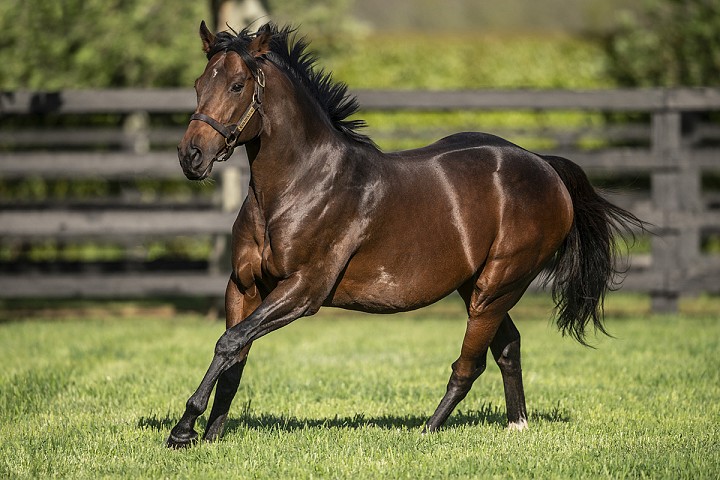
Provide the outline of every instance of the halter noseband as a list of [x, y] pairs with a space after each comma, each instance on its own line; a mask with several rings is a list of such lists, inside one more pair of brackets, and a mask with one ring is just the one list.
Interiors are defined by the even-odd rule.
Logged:
[[240, 135], [254, 114], [259, 111], [262, 116], [262, 105], [265, 82], [264, 72], [258, 68], [255, 78], [255, 83], [252, 101], [238, 123], [225, 125], [205, 114], [197, 112], [191, 115], [190, 121], [196, 120], [204, 122], [209, 125], [225, 138], [225, 147], [219, 151], [215, 161], [225, 161], [230, 157], [237, 146]]

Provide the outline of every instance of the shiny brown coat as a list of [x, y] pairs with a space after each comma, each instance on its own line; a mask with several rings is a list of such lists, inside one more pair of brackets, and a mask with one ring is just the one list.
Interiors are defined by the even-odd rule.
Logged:
[[511, 429], [528, 425], [520, 366], [520, 336], [508, 314], [535, 277], [546, 267], [555, 275], [560, 327], [582, 341], [585, 326], [590, 320], [601, 330], [602, 297], [613, 279], [613, 232], [617, 226], [642, 225], [636, 218], [597, 196], [579, 167], [568, 160], [534, 154], [491, 134], [459, 133], [417, 150], [385, 154], [332, 108], [354, 100], [326, 76], [313, 74], [311, 62], [302, 63], [304, 46], [289, 40], [289, 32], [269, 25], [253, 36], [249, 33], [212, 35], [203, 24], [200, 35], [210, 62], [196, 84], [198, 108], [178, 148], [180, 164], [188, 179], [205, 179], [216, 161], [227, 159], [235, 146], [246, 145], [251, 174], [249, 193], [232, 228], [232, 273], [226, 292], [227, 330], [218, 342], [210, 368], [167, 441], [170, 447], [183, 447], [195, 441], [194, 421], [205, 411], [215, 383], [218, 389], [204, 438], [214, 440], [221, 432], [253, 341], [326, 305], [383, 314], [422, 308], [458, 290], [467, 305], [467, 329], [445, 395], [424, 429], [431, 432], [441, 426], [484, 369], [488, 348], [502, 370]]

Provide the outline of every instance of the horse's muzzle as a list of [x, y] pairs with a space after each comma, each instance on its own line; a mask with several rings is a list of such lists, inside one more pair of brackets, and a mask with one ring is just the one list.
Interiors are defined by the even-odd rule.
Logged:
[[189, 180], [201, 180], [207, 177], [212, 169], [213, 159], [207, 159], [200, 148], [192, 144], [185, 148], [181, 145], [178, 145], [178, 158], [184, 174]]

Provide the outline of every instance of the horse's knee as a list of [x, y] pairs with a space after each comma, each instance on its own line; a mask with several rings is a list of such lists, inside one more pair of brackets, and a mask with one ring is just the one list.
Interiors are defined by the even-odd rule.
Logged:
[[217, 342], [214, 351], [215, 355], [220, 357], [225, 360], [229, 360], [234, 358], [239, 354], [242, 349], [243, 345], [242, 339], [237, 338], [237, 335], [233, 334], [230, 330], [226, 330], [220, 337]]

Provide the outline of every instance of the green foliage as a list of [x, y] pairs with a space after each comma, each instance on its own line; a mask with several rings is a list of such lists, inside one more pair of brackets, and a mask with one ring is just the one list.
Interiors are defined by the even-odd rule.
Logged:
[[165, 258], [179, 258], [195, 260], [206, 260], [211, 256], [213, 243], [211, 238], [207, 236], [193, 237], [179, 236], [169, 240], [159, 240], [150, 242], [144, 245], [147, 251], [146, 258], [149, 261]]
[[[205, 60], [200, 51], [196, 31], [199, 20], [210, 17], [209, 2], [177, 2], [171, 5], [160, 0], [65, 0], [61, 2], [28, 0], [21, 2], [0, 2], [0, 65], [0, 89], [13, 90], [18, 88], [51, 90], [69, 88], [189, 86], [202, 69]], [[348, 0], [335, 0], [287, 2], [276, 0], [270, 2], [273, 19], [280, 23], [288, 22], [299, 27], [299, 34], [307, 37], [321, 56], [319, 63], [353, 88], [484, 88], [490, 87], [587, 88], [608, 86], [602, 49], [598, 45], [574, 37], [544, 36], [376, 34], [371, 36], [349, 13], [353, 4]]]
[[613, 19], [613, 12], [628, 5], [627, 0], [504, 0], [500, 2], [469, 0], [443, 0], [441, 4], [436, 0], [362, 0], [355, 3], [354, 11], [361, 17], [371, 22], [373, 26], [383, 30], [394, 29], [409, 31], [518, 31], [575, 32], [598, 31], [609, 27]]
[[298, 28], [298, 34], [312, 41], [315, 48], [319, 53], [329, 53], [346, 54], [362, 36], [364, 32], [362, 25], [351, 15], [353, 0], [269, 0], [269, 4], [272, 20], [280, 25], [289, 24]]
[[720, 86], [720, 2], [713, 0], [644, 0], [644, 9], [639, 12], [623, 12], [619, 28], [607, 38], [606, 44], [609, 60], [609, 74], [624, 86]]
[[70, 198], [101, 198], [111, 194], [111, 186], [108, 181], [97, 179], [61, 179], [52, 181], [35, 176], [10, 180], [0, 178], [0, 202], [10, 202], [20, 199], [27, 201], [42, 201], [48, 199], [55, 199], [59, 200]]
[[613, 86], [612, 80], [606, 75], [605, 55], [599, 44], [578, 37], [559, 35], [498, 35], [452, 34], [424, 35], [399, 33], [372, 35], [356, 43], [353, 51], [323, 57], [320, 63], [353, 88], [453, 89], [502, 88], [600, 88]]
[[[602, 115], [594, 112], [541, 112], [511, 111], [491, 112], [474, 110], [470, 111], [421, 112], [405, 111], [361, 112], [357, 115], [368, 123], [367, 133], [383, 150], [390, 151], [421, 147], [453, 133], [464, 131], [482, 131], [499, 135], [530, 150], [537, 151], [546, 151], [557, 147], [557, 140], [549, 134], [553, 129], [578, 130], [600, 125], [603, 120]], [[597, 144], [592, 137], [580, 138], [582, 146], [595, 147]]]
[[720, 468], [718, 416], [720, 324], [715, 317], [717, 298], [699, 315], [646, 317], [639, 305], [646, 309], [649, 302], [638, 296], [612, 295], [607, 302], [611, 312], [626, 312], [626, 318], [611, 317], [609, 327], [617, 339], [600, 338], [592, 351], [558, 335], [545, 321], [548, 297], [530, 296], [514, 310], [523, 338], [523, 365], [531, 428], [523, 432], [506, 432], [502, 381], [493, 360], [445, 429], [423, 437], [418, 431], [444, 392], [451, 362], [457, 357], [465, 324], [462, 304], [454, 300], [391, 319], [323, 308], [317, 318], [303, 319], [254, 343], [243, 381], [232, 408], [225, 437], [217, 444], [202, 444], [185, 451], [169, 451], [162, 444], [208, 364], [214, 343], [224, 327], [200, 317], [157, 311], [151, 316], [118, 317], [98, 311], [81, 320], [74, 315], [0, 324], [0, 436], [0, 477], [5, 478], [648, 478], [715, 478]]
[[[328, 54], [320, 59], [319, 65], [333, 72], [335, 78], [347, 83], [352, 90], [373, 88], [446, 90], [496, 88], [604, 88], [613, 86], [613, 82], [606, 74], [605, 54], [599, 44], [578, 37], [561, 35], [505, 35], [445, 34], [432, 35], [384, 33], [367, 37], [357, 42], [349, 52]], [[361, 112], [359, 116], [367, 121], [369, 134], [383, 149], [394, 150], [417, 147], [433, 142], [445, 135], [463, 130], [499, 133], [512, 129], [539, 130], [546, 128], [579, 128], [601, 124], [602, 116], [596, 113], [560, 112], [521, 112], [453, 111], [449, 112]], [[546, 150], [556, 146], [545, 138], [511, 135], [509, 139], [531, 149]]]
[[61, 1], [26, 0], [0, 2], [0, 28], [3, 33], [0, 39], [0, 90], [25, 89], [57, 90], [62, 88], [189, 86], [205, 64], [196, 33], [200, 19], [209, 17], [208, 2], [167, 2], [160, 0], [65, 0]]

